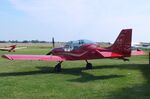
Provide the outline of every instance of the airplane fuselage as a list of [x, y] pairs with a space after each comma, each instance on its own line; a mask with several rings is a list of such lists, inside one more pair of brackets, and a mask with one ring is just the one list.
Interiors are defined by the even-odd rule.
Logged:
[[84, 60], [93, 59], [97, 59], [106, 58], [106, 55], [109, 59], [109, 57], [116, 58], [122, 57], [122, 55], [114, 52], [110, 52], [112, 51], [109, 49], [99, 47], [95, 44], [86, 44], [81, 46], [77, 49], [71, 50], [65, 50], [65, 49], [64, 47], [58, 48], [54, 48], [52, 51], [52, 55], [63, 56], [61, 57], [65, 56], [65, 58], [67, 58], [69, 60]]

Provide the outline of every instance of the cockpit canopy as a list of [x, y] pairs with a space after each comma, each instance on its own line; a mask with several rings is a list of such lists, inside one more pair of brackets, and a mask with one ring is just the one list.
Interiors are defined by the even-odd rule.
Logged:
[[66, 51], [70, 51], [78, 49], [79, 47], [85, 44], [96, 44], [96, 43], [89, 40], [88, 40], [82, 39], [84, 40], [71, 41], [67, 42], [64, 47], [65, 52]]

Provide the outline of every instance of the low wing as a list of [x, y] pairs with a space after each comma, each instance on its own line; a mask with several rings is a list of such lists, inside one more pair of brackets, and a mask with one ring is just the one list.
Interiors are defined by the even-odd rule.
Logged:
[[135, 56], [133, 55], [137, 56], [140, 55], [144, 55], [144, 51], [140, 50], [133, 50], [131, 53], [131, 55]]
[[46, 55], [17, 55], [13, 54], [15, 55], [11, 54], [4, 54], [6, 55], [2, 55], [2, 57], [7, 59], [10, 60], [34, 60], [47, 61], [63, 61], [66, 59], [60, 56]]
[[9, 48], [0, 48], [0, 50], [5, 51], [7, 51], [11, 49]]

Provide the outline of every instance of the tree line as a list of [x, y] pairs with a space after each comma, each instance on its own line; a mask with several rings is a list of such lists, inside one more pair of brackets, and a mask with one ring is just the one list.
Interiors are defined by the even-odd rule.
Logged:
[[25, 40], [21, 41], [15, 40], [8, 40], [10, 41], [1, 40], [0, 43], [50, 43], [48, 41], [44, 41], [36, 40]]

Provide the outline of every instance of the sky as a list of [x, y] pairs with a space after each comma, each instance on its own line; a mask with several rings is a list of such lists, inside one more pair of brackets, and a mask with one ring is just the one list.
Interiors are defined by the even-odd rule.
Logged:
[[41, 40], [50, 41], [53, 36], [56, 41], [66, 41], [82, 39], [88, 39], [93, 41], [102, 42], [113, 42], [116, 38], [122, 29], [126, 29], [130, 28], [133, 29], [133, 35], [132, 42], [150, 42], [150, 0], [0, 0], [0, 40], [21, 40], [19, 41], [28, 40]]

